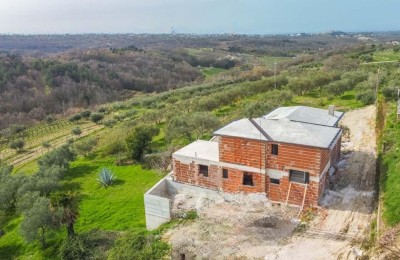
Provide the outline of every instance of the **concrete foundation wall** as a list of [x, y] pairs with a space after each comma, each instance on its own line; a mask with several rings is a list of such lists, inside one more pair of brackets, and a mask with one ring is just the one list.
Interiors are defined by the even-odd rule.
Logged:
[[165, 179], [163, 179], [152, 187], [144, 196], [145, 212], [146, 222], [146, 226], [148, 230], [156, 229], [161, 225], [170, 221], [171, 219], [171, 202], [169, 198], [169, 193]]
[[216, 190], [208, 189], [173, 181], [170, 175], [168, 175], [151, 188], [144, 196], [146, 223], [147, 230], [152, 230], [157, 228], [161, 225], [170, 221], [172, 217], [171, 209], [173, 196], [177, 194], [186, 194], [195, 197], [201, 197], [216, 201], [218, 200], [235, 201], [240, 201], [243, 199], [247, 200], [268, 202], [268, 200], [265, 193], [252, 193], [248, 194], [242, 193], [227, 193]]

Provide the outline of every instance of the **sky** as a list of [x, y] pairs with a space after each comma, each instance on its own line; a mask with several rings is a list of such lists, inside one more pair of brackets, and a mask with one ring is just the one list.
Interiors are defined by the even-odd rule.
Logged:
[[0, 0], [0, 34], [70, 34], [93, 33], [170, 33], [172, 27], [178, 33], [191, 33], [198, 34], [221, 33], [260, 34], [273, 34], [326, 32], [333, 30], [349, 32], [374, 31], [400, 31], [400, 19], [399, 15], [400, 5], [400, 0]]

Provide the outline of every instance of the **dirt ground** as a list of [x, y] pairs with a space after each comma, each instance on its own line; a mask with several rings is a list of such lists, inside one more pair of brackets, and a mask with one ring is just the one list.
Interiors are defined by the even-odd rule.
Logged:
[[342, 146], [342, 157], [338, 165], [338, 170], [330, 179], [331, 184], [321, 201], [321, 207], [314, 215], [313, 219], [308, 224], [302, 223], [298, 219], [299, 209], [276, 205], [272, 205], [266, 200], [245, 200], [228, 202], [223, 200], [211, 201], [202, 198], [180, 197], [175, 199], [174, 208], [175, 212], [191, 209], [196, 209], [199, 215], [197, 219], [189, 224], [181, 225], [167, 232], [164, 238], [171, 242], [175, 259], [185, 254], [187, 260], [195, 256], [210, 259], [355, 259], [365, 253], [360, 249], [361, 240], [368, 236], [369, 227], [374, 205], [375, 161], [376, 157], [375, 114], [375, 107], [371, 106], [346, 113], [341, 123], [350, 129], [349, 138], [344, 138]]

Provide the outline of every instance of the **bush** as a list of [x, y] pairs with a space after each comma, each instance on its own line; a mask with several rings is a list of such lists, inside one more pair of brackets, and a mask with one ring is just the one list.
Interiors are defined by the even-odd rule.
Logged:
[[75, 158], [75, 153], [71, 150], [69, 145], [64, 145], [52, 151], [47, 153], [42, 157], [38, 160], [39, 170], [44, 169], [44, 170], [51, 167], [55, 165], [62, 167], [65, 169], [69, 169], [69, 162], [74, 160]]
[[152, 169], [158, 169], [162, 171], [167, 171], [171, 163], [171, 158], [172, 152], [168, 151], [166, 152], [153, 154], [149, 154], [145, 155], [143, 160], [144, 166], [145, 168]]
[[113, 119], [111, 119], [104, 121], [103, 124], [108, 127], [111, 128], [117, 123], [117, 120]]
[[129, 232], [122, 237], [116, 241], [115, 247], [111, 250], [109, 255], [109, 259], [127, 259], [150, 260], [162, 259], [165, 255], [166, 256], [170, 249], [170, 246], [165, 242], [160, 239], [160, 237], [152, 234], [138, 233]]
[[12, 149], [18, 150], [16, 151], [21, 151], [25, 145], [25, 141], [21, 139], [18, 139], [13, 141], [9, 144], [9, 147]]
[[83, 111], [80, 113], [83, 118], [88, 119], [89, 119], [90, 115], [91, 115], [91, 111], [87, 110]]
[[97, 124], [104, 118], [104, 115], [100, 113], [93, 113], [92, 115], [91, 113], [90, 120], [93, 122]]
[[49, 115], [45, 117], [45, 121], [49, 124], [50, 124], [54, 122], [54, 117], [50, 115]]
[[365, 90], [356, 94], [356, 99], [360, 101], [366, 105], [373, 104], [375, 99], [375, 94], [372, 90], [366, 89], [368, 90]]
[[396, 100], [397, 98], [397, 94], [398, 90], [400, 87], [397, 87], [393, 85], [391, 86], [386, 86], [382, 88], [382, 93], [384, 96], [386, 100]]
[[80, 154], [84, 156], [87, 156], [94, 148], [97, 144], [98, 141], [97, 138], [93, 137], [88, 137], [84, 139], [79, 141], [80, 142], [75, 142], [73, 146], [76, 151]]
[[85, 244], [85, 241], [78, 236], [74, 236], [72, 237], [67, 237], [63, 242], [61, 245], [60, 250], [60, 255], [61, 259], [69, 260], [84, 259], [85, 259], [88, 254], [88, 251]]
[[74, 136], [75, 135], [79, 136], [82, 132], [82, 131], [79, 126], [77, 126], [71, 130], [71, 132]]
[[74, 115], [69, 118], [70, 123], [71, 122], [75, 122], [81, 120], [82, 118], [81, 114], [76, 114]]
[[99, 113], [106, 113], [106, 108], [102, 107], [97, 110]]
[[113, 175], [112, 171], [106, 168], [103, 168], [101, 171], [97, 180], [101, 186], [102, 185], [103, 187], [107, 187], [112, 185], [115, 180], [116, 179], [114, 173]]
[[159, 134], [159, 128], [149, 125], [142, 125], [134, 128], [133, 132], [129, 134], [126, 140], [127, 147], [128, 147], [131, 158], [137, 161], [142, 161], [144, 154], [151, 151], [151, 145], [153, 137]]

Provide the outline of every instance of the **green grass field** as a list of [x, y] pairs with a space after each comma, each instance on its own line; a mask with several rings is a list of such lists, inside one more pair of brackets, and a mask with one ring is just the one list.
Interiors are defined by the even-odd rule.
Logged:
[[222, 72], [228, 71], [225, 69], [219, 68], [215, 68], [211, 67], [209, 68], [201, 68], [200, 70], [202, 74], [206, 77], [211, 77]]
[[381, 185], [383, 196], [383, 202], [384, 206], [383, 215], [388, 225], [392, 226], [400, 223], [400, 159], [400, 155], [399, 151], [400, 147], [400, 125], [396, 118], [395, 109], [394, 105], [391, 107], [393, 112], [388, 116], [385, 129], [383, 133], [383, 152], [382, 156], [383, 162], [381, 173]]
[[[109, 158], [105, 159], [100, 157], [88, 158], [81, 157], [72, 163], [67, 175], [63, 181], [63, 189], [78, 191], [81, 197], [80, 208], [80, 215], [76, 227], [76, 232], [81, 233], [96, 229], [106, 231], [145, 230], [144, 193], [164, 176], [152, 170], [144, 170], [140, 165], [120, 166], [115, 166], [113, 159]], [[42, 251], [37, 243], [27, 244], [23, 239], [19, 233], [19, 226], [22, 220], [20, 216], [11, 219], [5, 228], [6, 234], [0, 238], [0, 259], [12, 259], [18, 257], [18, 259], [30, 259], [57, 258], [58, 247], [65, 236], [64, 227], [57, 232], [50, 232], [48, 235], [48, 241], [51, 246]], [[101, 187], [97, 182], [98, 172], [104, 167], [111, 169], [115, 174], [117, 179], [114, 185], [108, 188]], [[36, 160], [17, 170], [23, 172], [28, 173], [37, 167]]]
[[387, 50], [383, 51], [378, 51], [374, 53], [373, 57], [374, 61], [379, 62], [395, 61], [399, 61], [400, 59], [400, 52], [395, 52], [392, 50]]
[[[114, 166], [113, 160], [108, 158], [106, 159], [98, 158], [92, 159], [80, 158], [72, 163], [65, 182], [64, 181], [65, 189], [72, 189], [80, 192], [82, 197], [80, 205], [80, 216], [76, 226], [77, 231], [87, 231], [92, 229], [113, 230], [123, 230], [135, 228], [145, 229], [145, 222], [143, 194], [151, 187], [163, 177], [154, 171], [142, 169], [140, 165], [124, 166]], [[104, 188], [99, 185], [96, 180], [99, 172], [103, 167], [109, 168], [115, 173], [117, 180], [115, 184], [108, 188]]]
[[20, 166], [14, 167], [13, 169], [13, 173], [16, 174], [21, 174], [19, 173], [28, 174], [33, 174], [37, 172], [39, 168], [37, 162], [37, 160], [34, 160]]
[[289, 61], [293, 59], [290, 57], [277, 57], [267, 56], [263, 56], [259, 58], [263, 63], [266, 66], [270, 69], [273, 69], [274, 67], [275, 62], [278, 63], [286, 61]]
[[331, 104], [336, 106], [337, 110], [342, 111], [348, 111], [348, 110], [360, 108], [366, 106], [360, 101], [356, 100], [355, 95], [355, 91], [346, 91], [342, 96], [338, 96], [333, 98], [324, 97], [320, 97], [315, 93], [308, 94], [303, 96], [295, 96], [292, 101], [286, 105], [300, 105], [318, 107], [326, 108]]

